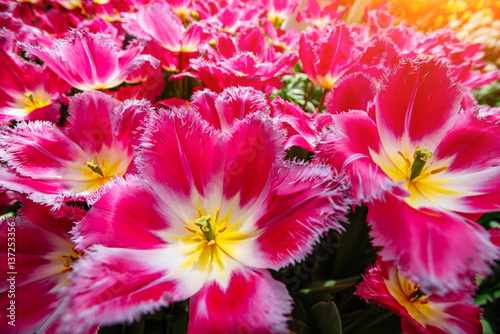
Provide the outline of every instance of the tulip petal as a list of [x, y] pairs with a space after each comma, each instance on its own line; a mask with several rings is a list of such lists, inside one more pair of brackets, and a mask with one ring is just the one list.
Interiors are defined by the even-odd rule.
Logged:
[[291, 311], [291, 299], [284, 284], [274, 280], [267, 270], [260, 271], [248, 269], [242, 269], [232, 273], [228, 287], [224, 288], [218, 285], [215, 281], [209, 282], [190, 300], [190, 308], [188, 333], [192, 334], [197, 333], [217, 334], [222, 333], [288, 333], [286, 322], [288, 318], [284, 315]]
[[173, 302], [177, 302], [188, 298], [198, 291], [203, 285], [206, 278], [201, 275], [193, 275], [187, 270], [180, 271], [182, 258], [166, 249], [146, 250], [133, 250], [117, 248], [108, 248], [98, 245], [86, 252], [86, 257], [75, 265], [71, 279], [72, 284], [64, 288], [71, 301], [69, 312], [63, 318], [67, 332], [80, 332], [98, 324], [113, 324], [127, 321], [131, 322], [139, 318], [142, 314], [154, 311]]
[[155, 193], [149, 189], [143, 180], [130, 176], [126, 181], [120, 178], [113, 181], [107, 186], [100, 190], [99, 199], [94, 205], [83, 221], [76, 226], [73, 232], [79, 250], [84, 250], [95, 244], [99, 244], [109, 247], [125, 247], [133, 249], [152, 249], [165, 247], [165, 241], [158, 237], [154, 232], [169, 228], [175, 216], [169, 212]]
[[203, 118], [216, 128], [224, 132], [229, 132], [235, 120], [242, 120], [246, 115], [260, 111], [269, 115], [269, 106], [265, 95], [261, 92], [249, 87], [231, 87], [226, 89], [220, 94], [216, 94], [208, 90], [206, 90], [193, 94], [191, 105], [201, 114]]
[[461, 94], [458, 86], [449, 75], [447, 66], [443, 62], [433, 59], [419, 59], [415, 61], [403, 61], [392, 74], [386, 78], [387, 86], [380, 90], [376, 100], [376, 121], [381, 140], [386, 151], [395, 153], [399, 150], [404, 152], [405, 144], [412, 150], [417, 146], [434, 151], [445, 134], [456, 120], [460, 106]]
[[[216, 182], [220, 180], [221, 165], [223, 164], [223, 145], [221, 136], [195, 113], [176, 110], [169, 112], [162, 109], [152, 117], [152, 121], [147, 127], [142, 144], [143, 149], [137, 163], [140, 169], [140, 174], [155, 187], [159, 184], [169, 184], [170, 195], [164, 194], [165, 198], [178, 196], [191, 197], [191, 193], [195, 190], [202, 195]], [[165, 186], [157, 187], [166, 190]]]
[[[348, 208], [346, 194], [347, 187], [344, 176], [333, 176], [329, 167], [317, 164], [311, 165], [306, 165], [299, 163], [292, 163], [281, 168], [277, 177], [273, 183], [273, 191], [269, 196], [264, 214], [256, 222], [256, 226], [263, 232], [256, 238], [257, 248], [261, 256], [251, 256], [255, 260], [262, 261], [265, 268], [271, 268], [277, 270], [292, 263], [303, 261], [320, 239], [331, 227], [339, 232], [344, 230], [338, 221], [344, 221]], [[242, 256], [239, 261], [248, 265], [257, 266], [255, 262], [246, 263]]]
[[282, 149], [283, 138], [281, 134], [270, 119], [265, 116], [258, 114], [253, 114], [242, 122], [235, 124], [228, 146], [225, 153], [225, 164], [223, 194], [225, 198], [230, 199], [239, 195], [239, 203], [240, 207], [250, 206], [264, 193], [266, 193], [270, 185], [269, 179], [273, 177], [276, 170], [275, 165], [278, 160], [284, 156]]
[[351, 192], [355, 201], [366, 203], [378, 198], [382, 198], [388, 190], [401, 196], [406, 196], [407, 192], [400, 185], [389, 178], [375, 162], [372, 157], [382, 158], [384, 163], [391, 164], [390, 160], [382, 149], [380, 139], [377, 132], [377, 126], [369, 116], [365, 112], [359, 111], [354, 111], [350, 112], [331, 116], [337, 132], [331, 132], [326, 135], [317, 146], [318, 156], [340, 172], [345, 171], [349, 177], [352, 184]]
[[458, 215], [433, 209], [422, 210], [416, 210], [395, 196], [387, 195], [384, 203], [377, 201], [369, 205], [368, 220], [372, 228], [371, 234], [374, 246], [383, 246], [380, 255], [384, 261], [395, 261], [404, 275], [409, 277], [425, 291], [442, 295], [453, 290], [463, 289], [471, 284], [468, 278], [472, 273], [488, 274], [490, 270], [488, 264], [497, 258], [500, 252], [490, 241], [490, 236], [481, 226]]

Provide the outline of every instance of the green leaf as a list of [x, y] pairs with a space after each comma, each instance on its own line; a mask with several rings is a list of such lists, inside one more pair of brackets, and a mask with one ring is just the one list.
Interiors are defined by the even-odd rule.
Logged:
[[312, 307], [313, 314], [315, 315], [316, 319], [317, 330], [322, 334], [342, 334], [342, 328], [340, 315], [336, 306], [333, 302], [320, 302]]
[[370, 305], [362, 310], [357, 310], [350, 313], [343, 313], [342, 318], [344, 326], [343, 329], [346, 334], [383, 333], [401, 333], [400, 318], [392, 312], [375, 305]]
[[307, 324], [297, 319], [293, 319], [288, 322], [288, 326], [289, 332], [291, 334], [309, 334], [309, 332]]
[[481, 216], [477, 221], [477, 223], [488, 229], [498, 226], [500, 221], [500, 212], [491, 212], [493, 213], [488, 213]]
[[483, 334], [494, 334], [493, 330], [491, 326], [486, 320], [482, 319], [481, 322], [481, 323], [483, 327]]
[[333, 294], [339, 292], [355, 285], [356, 285], [360, 278], [360, 276], [354, 276], [348, 278], [337, 280], [330, 280], [322, 282], [316, 282], [312, 284], [308, 287], [304, 289], [298, 291], [305, 294]]
[[477, 88], [472, 91], [477, 100], [481, 104], [486, 104], [492, 106], [500, 106], [500, 79], [491, 83]]
[[292, 296], [293, 300], [293, 305], [294, 305], [291, 316], [295, 320], [299, 321], [303, 323], [307, 323], [308, 321], [308, 317], [307, 312], [301, 300], [295, 296]]
[[137, 334], [142, 334], [146, 332], [144, 331], [145, 325], [145, 321], [144, 316], [142, 319], [133, 323], [128, 326], [127, 325], [126, 333], [129, 334], [129, 333], [132, 334], [132, 333]]
[[[340, 246], [337, 250], [335, 264], [333, 274], [333, 278], [345, 277], [357, 272], [364, 270], [364, 267], [374, 260], [376, 256], [370, 243], [369, 233], [370, 229], [366, 222], [366, 220], [368, 209], [366, 206], [358, 206], [348, 216], [350, 224], [345, 225], [346, 230], [342, 235], [340, 241]], [[357, 268], [353, 264], [359, 265], [363, 264], [365, 265]]]

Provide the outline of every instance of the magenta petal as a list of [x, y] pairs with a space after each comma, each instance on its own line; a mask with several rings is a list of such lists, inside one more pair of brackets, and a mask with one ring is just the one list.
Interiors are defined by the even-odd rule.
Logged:
[[[59, 310], [61, 306], [65, 304], [65, 295], [59, 293], [61, 285], [65, 284], [67, 277], [67, 271], [71, 270], [71, 264], [67, 265], [68, 256], [79, 257], [74, 252], [69, 232], [75, 219], [81, 218], [83, 210], [65, 206], [59, 210], [37, 204], [27, 200], [22, 200], [23, 208], [19, 211], [20, 217], [8, 218], [0, 223], [0, 305], [2, 309], [2, 320], [0, 326], [0, 333], [45, 333], [45, 326], [56, 326], [60, 318]], [[15, 327], [8, 324], [9, 319], [4, 316], [7, 307], [11, 300], [15, 302]], [[13, 294], [9, 290], [10, 283], [7, 279], [15, 276], [15, 297], [7, 296]], [[15, 251], [15, 261], [11, 263], [12, 256], [7, 256], [7, 252], [11, 253]], [[16, 240], [13, 247], [11, 236]], [[10, 269], [9, 264], [15, 267]]]
[[491, 242], [499, 248], [500, 248], [500, 227], [495, 227], [489, 230], [488, 231], [491, 237]]
[[139, 146], [144, 130], [144, 126], [148, 121], [150, 116], [155, 112], [149, 101], [146, 98], [141, 100], [127, 100], [122, 103], [116, 108], [114, 113], [111, 118], [111, 121], [114, 126], [114, 134], [117, 142], [123, 147], [127, 147], [129, 155], [133, 155], [135, 150]]
[[[7, 238], [8, 232], [16, 234], [16, 260], [15, 264], [16, 272], [16, 286], [21, 288], [35, 282], [42, 282], [48, 280], [53, 281], [53, 287], [65, 280], [64, 268], [64, 260], [55, 258], [54, 254], [61, 255], [71, 255], [73, 245], [70, 240], [69, 229], [66, 231], [66, 235], [60, 235], [53, 233], [50, 226], [39, 226], [37, 221], [31, 222], [27, 222], [20, 220], [10, 219], [1, 225], [0, 252], [0, 257], [5, 261], [2, 267], [3, 271], [0, 275], [1, 280], [0, 285], [0, 292], [3, 292], [8, 283], [5, 278], [11, 270], [7, 270], [7, 251], [9, 242]], [[51, 218], [58, 223], [64, 222], [64, 220]], [[41, 210], [50, 211], [47, 208]]]
[[[317, 29], [311, 29], [304, 33], [300, 34], [299, 47], [299, 54], [301, 62], [303, 67], [303, 71], [307, 74], [311, 81], [315, 80], [318, 75], [316, 69], [317, 61], [316, 57], [317, 48], [315, 48], [313, 43], [317, 43], [319, 38], [320, 31]], [[315, 84], [319, 84], [316, 81]]]
[[213, 129], [208, 127], [207, 123], [200, 118], [199, 114], [186, 110], [175, 110], [171, 112], [160, 109], [157, 115], [153, 116], [144, 136], [143, 147], [140, 157], [141, 175], [155, 186], [155, 184], [168, 184], [170, 190], [181, 196], [189, 196], [193, 190], [197, 190], [202, 196], [205, 192], [207, 187], [213, 182], [217, 181], [216, 174], [220, 173], [223, 160], [223, 145], [221, 136]]
[[216, 98], [215, 106], [219, 114], [221, 125], [221, 131], [229, 131], [235, 119], [236, 120], [241, 120], [245, 118], [245, 116], [256, 112], [260, 112], [268, 115], [270, 108], [267, 99], [263, 93], [250, 87], [231, 87], [225, 90]]
[[458, 86], [449, 75], [447, 66], [439, 60], [429, 59], [406, 60], [401, 62], [399, 67], [391, 75], [386, 78], [385, 88], [379, 91], [376, 101], [377, 108], [376, 113], [376, 120], [381, 140], [385, 148], [402, 148], [397, 143], [407, 140], [410, 144], [434, 151], [446, 132], [450, 129], [456, 118], [460, 107], [461, 93]]
[[85, 258], [76, 264], [71, 278], [72, 284], [65, 288], [64, 292], [68, 293], [71, 301], [70, 311], [63, 318], [67, 332], [79, 333], [97, 324], [111, 324], [136, 320], [143, 314], [156, 310], [173, 302], [184, 300], [198, 291], [199, 287], [168, 276], [167, 261], [165, 267], [151, 265], [148, 261], [156, 257], [162, 257], [160, 250], [150, 251], [142, 251], [113, 248], [109, 249], [101, 246], [95, 246], [92, 251], [88, 251]]
[[89, 91], [74, 96], [71, 100], [68, 111], [69, 115], [68, 120], [68, 124], [66, 127], [66, 133], [71, 140], [79, 144], [79, 146], [89, 152], [99, 152], [103, 145], [110, 147], [113, 140], [113, 131], [111, 121], [111, 116], [116, 106], [115, 101], [109, 96], [103, 93], [96, 91]]
[[78, 245], [78, 250], [84, 250], [95, 244], [101, 244], [108, 247], [123, 247], [133, 249], [152, 249], [165, 247], [166, 243], [154, 233], [156, 231], [168, 228], [168, 222], [173, 219], [165, 216], [165, 210], [161, 210], [161, 200], [141, 180], [130, 176], [127, 181], [117, 178], [114, 185], [110, 184], [107, 188], [100, 191], [105, 193], [92, 207], [88, 214], [75, 228], [73, 232]]
[[298, 146], [315, 153], [315, 142], [320, 138], [320, 133], [315, 130], [317, 118], [313, 115], [307, 113], [298, 106], [297, 105], [284, 100], [278, 96], [272, 101], [273, 115], [281, 121], [281, 125], [285, 131], [287, 139], [284, 145], [284, 149], [288, 149], [292, 146]]
[[[14, 129], [5, 128], [0, 134], [2, 140], [0, 153], [1, 159], [7, 162], [12, 171], [20, 174], [15, 176], [0, 170], [1, 177], [11, 188], [22, 192], [55, 195], [64, 194], [72, 197], [90, 195], [116, 175], [122, 175], [133, 170], [134, 166], [133, 161], [136, 147], [143, 130], [142, 123], [153, 110], [147, 101], [128, 101], [118, 104], [108, 96], [100, 92], [93, 91], [75, 95], [70, 103], [69, 111], [71, 115], [66, 126], [62, 128], [47, 122], [18, 123]], [[87, 167], [92, 162], [99, 167], [100, 174]], [[35, 201], [51, 202], [42, 198]], [[20, 184], [15, 184], [17, 177]]]
[[263, 93], [252, 88], [248, 87], [231, 87], [226, 89], [221, 94], [216, 94], [208, 90], [205, 90], [195, 93], [192, 98], [191, 104], [202, 116], [206, 120], [213, 126], [218, 129], [225, 132], [229, 131], [234, 121], [244, 119], [246, 115], [260, 111], [269, 115], [269, 105], [268, 101]]
[[[61, 105], [58, 103], [53, 103], [48, 106], [36, 109], [28, 114], [23, 120], [30, 121], [39, 120], [53, 122], [51, 123], [56, 123], [59, 121], [61, 112]], [[1, 114], [0, 118], [2, 118]]]
[[[16, 288], [15, 298], [8, 298], [8, 291], [0, 293], [0, 303], [2, 320], [0, 323], [0, 333], [35, 333], [43, 326], [55, 311], [56, 306], [62, 302], [54, 293], [49, 292], [59, 283], [57, 278], [50, 278], [43, 281], [38, 281], [31, 284]], [[8, 307], [11, 307], [10, 300], [15, 301], [15, 327], [9, 324], [11, 318], [6, 317], [9, 313]], [[15, 328], [15, 332], [11, 331]], [[7, 261], [6, 259], [1, 259]]]
[[250, 205], [256, 201], [270, 184], [270, 178], [274, 176], [275, 170], [275, 165], [278, 159], [283, 157], [282, 147], [283, 137], [280, 131], [278, 131], [271, 120], [260, 114], [253, 114], [241, 122], [235, 124], [225, 154], [224, 186], [223, 193], [225, 198], [230, 199], [238, 195], [240, 207]]
[[[59, 182], [60, 178], [61, 172], [66, 166], [65, 162], [68, 157], [76, 157], [83, 156], [83, 152], [79, 146], [68, 138], [56, 125], [46, 122], [41, 122], [38, 121], [29, 123], [20, 123], [13, 129], [5, 129], [0, 135], [2, 139], [2, 150], [6, 151], [2, 159], [8, 162], [9, 166], [16, 169], [16, 171], [23, 175], [46, 180], [51, 180]], [[66, 190], [67, 186], [60, 189]]]
[[228, 59], [236, 55], [238, 51], [237, 52], [237, 47], [235, 39], [233, 38], [228, 34], [219, 34], [217, 38], [217, 47], [219, 52], [221, 56]]
[[373, 301], [385, 308], [390, 310], [400, 316], [403, 333], [426, 333], [430, 334], [459, 333], [482, 333], [480, 318], [481, 309], [477, 306], [473, 305], [472, 290], [459, 290], [453, 291], [443, 296], [425, 294], [419, 301], [412, 303], [408, 300], [416, 286], [414, 282], [398, 272], [393, 263], [382, 262], [379, 258], [374, 266], [368, 269], [357, 289], [356, 294], [368, 302]]
[[199, 55], [198, 49], [201, 42], [209, 36], [205, 32], [203, 26], [197, 23], [191, 23], [184, 32], [182, 37], [180, 53], [191, 54], [189, 60]]
[[340, 114], [331, 116], [336, 128], [335, 132], [328, 133], [317, 146], [318, 156], [337, 170], [341, 172], [345, 171], [349, 177], [352, 184], [351, 192], [354, 200], [358, 202], [369, 202], [376, 198], [382, 198], [387, 190], [402, 196], [406, 196], [407, 192], [401, 186], [389, 178], [373, 160], [370, 152], [379, 152], [382, 150], [380, 140], [377, 131], [377, 127], [373, 120], [365, 112], [359, 111], [354, 111], [348, 113]]
[[176, 52], [181, 51], [181, 37], [184, 30], [183, 24], [179, 18], [168, 6], [160, 4], [152, 4], [150, 5], [141, 7], [138, 14], [138, 23], [141, 28], [159, 42], [166, 49]]
[[191, 107], [199, 113], [209, 124], [217, 129], [221, 129], [221, 123], [220, 116], [215, 104], [218, 94], [208, 89], [204, 89], [204, 90], [193, 93], [191, 100]]
[[291, 312], [291, 299], [284, 284], [274, 280], [267, 270], [260, 271], [247, 269], [242, 269], [232, 273], [228, 286], [225, 290], [214, 281], [208, 282], [199, 292], [191, 298], [190, 305], [188, 334], [200, 333], [213, 334], [228, 333], [288, 333], [286, 322], [288, 318], [284, 315]]
[[460, 212], [481, 213], [498, 210], [500, 203], [500, 166], [500, 143], [498, 139], [500, 135], [500, 127], [496, 124], [480, 121], [468, 114], [461, 114], [454, 126], [445, 136], [435, 152], [436, 159], [446, 160], [450, 161], [448, 168], [443, 175], [451, 190], [458, 191], [462, 195], [454, 200], [446, 197], [447, 202], [438, 200], [437, 204], [447, 209]]
[[140, 55], [142, 47], [130, 47], [124, 51], [119, 49], [112, 40], [104, 35], [89, 33], [87, 28], [81, 31], [72, 31], [67, 39], [60, 39], [55, 41], [53, 49], [49, 49], [23, 44], [24, 49], [42, 60], [55, 72], [72, 86], [81, 90], [88, 90], [110, 88], [120, 85], [128, 75], [138, 68], [143, 62], [148, 61], [155, 67], [160, 63], [149, 55]]
[[354, 73], [345, 76], [337, 82], [336, 86], [332, 90], [326, 97], [325, 106], [326, 112], [334, 114], [352, 110], [361, 110], [368, 111], [369, 104], [374, 100], [376, 92], [376, 87], [374, 81], [368, 76], [362, 73]]
[[64, 199], [63, 192], [64, 186], [58, 183], [49, 183], [33, 179], [29, 177], [24, 177], [7, 168], [0, 167], [0, 185], [8, 189], [29, 194], [30, 199], [36, 202], [54, 205], [57, 207], [61, 205]]
[[357, 48], [355, 39], [355, 35], [349, 26], [344, 23], [339, 22], [324, 25], [321, 29], [313, 29], [309, 28], [301, 33], [299, 51], [304, 71], [312, 82], [321, 87], [327, 89], [333, 88], [339, 78], [356, 65], [361, 57], [361, 53]]
[[236, 37], [237, 39], [237, 44], [240, 51], [247, 51], [251, 52], [259, 59], [264, 59], [269, 54], [268, 49], [268, 43], [265, 36], [263, 31], [260, 27], [254, 26], [247, 26], [241, 28]]
[[105, 94], [97, 91], [88, 91], [74, 96], [70, 103], [68, 112], [70, 114], [67, 125], [63, 129], [70, 139], [75, 142], [87, 152], [100, 152], [103, 146], [108, 147], [117, 146], [132, 155], [134, 146], [138, 145], [140, 135], [142, 134], [142, 127], [149, 114], [153, 113], [153, 110], [148, 102], [144, 100], [128, 100], [123, 103], [117, 104], [117, 101]]
[[354, 35], [347, 24], [343, 23], [337, 23], [337, 24], [329, 26], [324, 30], [324, 39], [319, 49], [317, 68], [318, 77], [325, 77], [330, 76], [332, 79], [330, 87], [324, 87], [327, 88], [332, 88], [334, 85], [336, 80], [353, 66], [361, 58], [361, 53], [357, 50], [355, 42]]
[[0, 62], [3, 66], [0, 78], [0, 124], [6, 124], [13, 120], [47, 120], [55, 123], [59, 120], [60, 114], [60, 104], [55, 102], [58, 93], [69, 91], [70, 87], [57, 78], [55, 74], [47, 67], [23, 60], [15, 54], [11, 54], [0, 50]]
[[445, 135], [435, 153], [435, 159], [444, 159], [451, 158], [453, 159], [449, 166], [448, 172], [472, 173], [496, 166], [500, 164], [500, 134], [500, 128], [498, 125], [478, 120], [471, 115], [463, 113], [458, 119], [451, 130]]
[[[59, 237], [65, 239], [69, 239], [69, 232], [72, 228], [75, 221], [81, 220], [86, 215], [87, 211], [76, 207], [72, 207], [64, 205], [57, 210], [28, 200], [23, 200], [23, 206], [19, 211], [19, 215], [22, 219], [24, 221], [42, 228]], [[32, 245], [27, 246], [32, 248]]]
[[469, 275], [476, 273], [483, 274], [488, 274], [490, 270], [488, 264], [497, 258], [500, 252], [490, 241], [490, 236], [482, 227], [455, 214], [432, 210], [417, 210], [392, 195], [387, 195], [384, 202], [377, 201], [369, 205], [368, 220], [372, 228], [373, 246], [383, 246], [380, 255], [384, 261], [395, 261], [399, 270], [421, 286], [423, 290], [441, 295], [453, 290], [468, 288], [470, 284]]
[[269, 196], [264, 215], [257, 220], [256, 225], [263, 231], [257, 239], [258, 247], [262, 253], [262, 258], [266, 268], [279, 269], [291, 263], [300, 262], [310, 253], [320, 237], [331, 228], [341, 231], [343, 229], [339, 222], [344, 220], [348, 210], [348, 204], [346, 200], [346, 192], [347, 186], [344, 176], [333, 175], [329, 167], [317, 164], [313, 165], [306, 165], [299, 163], [291, 163], [280, 168], [279, 173], [273, 184], [274, 191]]

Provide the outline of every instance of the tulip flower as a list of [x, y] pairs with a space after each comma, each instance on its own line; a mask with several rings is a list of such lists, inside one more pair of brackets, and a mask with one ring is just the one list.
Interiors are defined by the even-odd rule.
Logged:
[[138, 46], [131, 47], [125, 50], [120, 50], [114, 43], [112, 39], [104, 35], [89, 33], [87, 29], [79, 31], [72, 31], [68, 38], [56, 40], [53, 49], [35, 46], [28, 44], [22, 44], [25, 50], [45, 62], [47, 66], [72, 86], [83, 91], [104, 89], [116, 87], [124, 82], [127, 76], [138, 68], [147, 60], [154, 66], [159, 66], [158, 60], [148, 55], [141, 55], [142, 48]]
[[388, 76], [376, 98], [375, 120], [363, 111], [355, 111], [331, 116], [336, 130], [328, 134], [318, 146], [321, 156], [335, 168], [344, 170], [349, 176], [352, 183], [352, 195], [357, 201], [369, 205], [368, 221], [372, 228], [373, 245], [383, 247], [379, 254], [384, 261], [394, 261], [398, 270], [418, 284], [424, 292], [442, 295], [452, 290], [462, 288], [469, 283], [468, 276], [475, 273], [489, 274], [488, 264], [499, 257], [499, 252], [491, 242], [488, 233], [469, 218], [490, 211], [497, 211], [500, 206], [500, 145], [497, 139], [500, 135], [500, 126], [477, 119], [469, 113], [460, 113], [461, 89], [452, 79], [445, 64], [430, 57], [404, 61]]
[[453, 333], [482, 333], [482, 326], [480, 320], [480, 308], [472, 304], [474, 300], [470, 291], [457, 291], [451, 292], [444, 296], [429, 295], [420, 290], [419, 285], [403, 275], [392, 263], [388, 263], [378, 260], [374, 266], [370, 268], [364, 276], [364, 280], [357, 288], [356, 294], [367, 301], [373, 301], [385, 308], [389, 309], [401, 317], [401, 326], [404, 333], [426, 333], [430, 334]]
[[267, 269], [278, 269], [304, 259], [321, 236], [331, 228], [342, 229], [337, 219], [342, 219], [347, 209], [344, 203], [342, 177], [337, 177], [325, 166], [283, 161], [282, 136], [270, 119], [260, 113], [254, 113], [235, 123], [229, 132], [221, 132], [210, 126], [195, 112], [184, 109], [160, 110], [149, 125], [143, 139], [138, 176], [119, 178], [113, 184], [102, 189], [102, 195], [74, 231], [79, 250], [88, 254], [75, 270], [68, 291], [73, 302], [65, 322], [72, 331], [79, 331], [97, 323], [109, 324], [129, 321], [163, 306], [190, 298], [190, 316], [188, 333], [221, 333], [230, 332], [287, 333], [286, 316], [291, 310], [291, 298], [283, 284], [273, 279]]

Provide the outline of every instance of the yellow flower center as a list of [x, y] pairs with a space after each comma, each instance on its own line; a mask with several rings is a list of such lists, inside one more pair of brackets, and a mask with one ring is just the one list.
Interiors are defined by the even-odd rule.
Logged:
[[47, 106], [51, 104], [51, 97], [50, 95], [42, 94], [38, 92], [32, 93], [34, 92], [26, 92], [23, 97], [20, 98], [20, 103], [21, 101], [22, 107], [20, 107], [26, 111], [26, 113], [29, 113], [39, 108], [41, 108]]
[[433, 151], [417, 146], [411, 159], [408, 150], [397, 152], [397, 156], [390, 156], [389, 162], [380, 162], [384, 160], [377, 156], [374, 160], [379, 160], [379, 165], [388, 176], [396, 182], [400, 183], [407, 189], [411, 196], [404, 200], [409, 204], [418, 208], [418, 202], [423, 196], [433, 202], [437, 196], [444, 195], [457, 195], [457, 192], [447, 189], [448, 180], [444, 178], [436, 178], [435, 176], [447, 170], [449, 166], [443, 166], [443, 162], [432, 161]]
[[191, 223], [185, 224], [184, 227], [190, 233], [178, 239], [190, 249], [182, 254], [187, 258], [182, 268], [191, 267], [202, 272], [210, 271], [212, 268], [216, 269], [222, 274], [227, 264], [224, 263], [224, 258], [233, 257], [236, 253], [236, 249], [238, 245], [242, 240], [247, 239], [250, 235], [240, 231], [241, 223], [238, 219], [231, 219], [231, 211], [220, 217], [220, 210], [216, 209], [215, 214], [205, 214], [199, 205], [198, 207], [198, 218]]
[[273, 11], [269, 11], [267, 15], [267, 19], [277, 28], [280, 28], [285, 19], [285, 17], [284, 17], [278, 13]]
[[420, 290], [418, 284], [413, 283], [410, 279], [402, 275], [395, 269], [391, 270], [389, 279], [385, 282], [390, 294], [407, 310], [410, 316], [423, 325], [436, 319], [440, 312], [434, 309], [433, 308], [432, 297], [425, 294]]
[[[215, 232], [210, 222], [212, 218], [209, 214], [196, 219], [194, 224], [197, 225], [208, 243], [207, 242], [207, 246], [211, 246], [216, 244], [216, 235], [224, 232], [227, 228], [227, 226], [222, 227]], [[187, 230], [193, 233], [199, 232], [188, 225], [183, 225]], [[190, 240], [196, 241], [194, 242], [199, 242], [203, 241], [203, 238], [195, 237]], [[219, 211], [217, 211], [216, 222], [218, 217]]]
[[92, 191], [97, 189], [102, 186], [109, 181], [115, 175], [123, 175], [126, 170], [124, 170], [120, 160], [115, 161], [111, 161], [107, 159], [103, 156], [99, 161], [97, 154], [94, 158], [86, 162], [81, 163], [86, 167], [76, 167], [82, 174], [85, 185], [78, 191], [84, 191], [88, 190]]
[[55, 275], [61, 275], [58, 283], [52, 288], [50, 292], [58, 291], [62, 287], [68, 285], [70, 281], [65, 274], [72, 271], [72, 267], [73, 263], [83, 256], [83, 252], [77, 252], [72, 248], [73, 244], [68, 240], [66, 246], [61, 249], [55, 253], [45, 257], [52, 263], [51, 268], [51, 272]]
[[179, 18], [182, 22], [187, 22], [190, 14], [190, 9], [186, 7], [173, 7], [172, 9], [173, 11]]
[[68, 272], [72, 270], [72, 264], [80, 258], [83, 254], [84, 253], [78, 252], [78, 253], [73, 250], [72, 249], [72, 253], [69, 255], [63, 255], [59, 257], [64, 261], [64, 268], [62, 272]]

